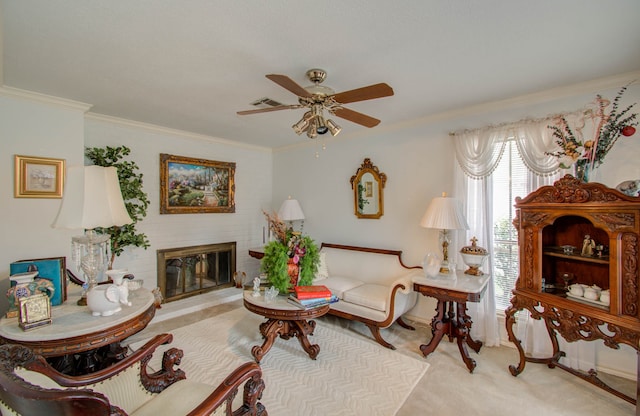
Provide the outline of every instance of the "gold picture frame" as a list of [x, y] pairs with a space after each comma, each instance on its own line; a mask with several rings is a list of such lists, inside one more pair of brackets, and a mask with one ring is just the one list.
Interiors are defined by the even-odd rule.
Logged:
[[236, 162], [223, 162], [177, 156], [168, 154], [160, 154], [160, 214], [216, 213], [235, 213], [235, 176]]
[[49, 297], [43, 293], [17, 299], [19, 302], [19, 326], [25, 331], [52, 323], [51, 314], [51, 305]]
[[62, 198], [63, 192], [65, 161], [64, 159], [47, 158], [31, 156], [15, 155], [14, 162], [15, 171], [14, 198]]

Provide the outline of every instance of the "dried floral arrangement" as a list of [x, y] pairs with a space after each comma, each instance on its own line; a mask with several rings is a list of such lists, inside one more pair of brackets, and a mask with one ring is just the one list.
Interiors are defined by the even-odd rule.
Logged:
[[[592, 106], [584, 112], [579, 124], [572, 129], [565, 117], [558, 118], [556, 124], [548, 126], [553, 132], [553, 136], [560, 150], [553, 152], [547, 152], [546, 154], [559, 158], [560, 168], [569, 168], [575, 164], [586, 165], [590, 168], [595, 168], [602, 164], [605, 157], [621, 136], [632, 136], [636, 130], [634, 126], [638, 126], [637, 113], [630, 112], [637, 103], [631, 104], [620, 110], [620, 101], [628, 85], [621, 88], [612, 103], [598, 94]], [[585, 139], [583, 132], [587, 119], [594, 125], [593, 137]], [[607, 109], [611, 104], [611, 111], [607, 114]]]

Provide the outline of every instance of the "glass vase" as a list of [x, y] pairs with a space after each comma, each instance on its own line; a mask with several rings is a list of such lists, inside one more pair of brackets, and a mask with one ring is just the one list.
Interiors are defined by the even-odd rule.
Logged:
[[574, 165], [574, 177], [578, 179], [583, 182], [589, 182], [589, 180], [591, 173], [592, 166], [589, 160], [585, 159], [578, 159]]

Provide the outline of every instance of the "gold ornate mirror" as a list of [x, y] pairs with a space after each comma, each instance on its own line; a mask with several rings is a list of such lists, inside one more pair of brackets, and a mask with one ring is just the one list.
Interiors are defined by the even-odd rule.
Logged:
[[370, 158], [366, 158], [356, 173], [350, 180], [352, 188], [354, 191], [354, 209], [355, 215], [359, 218], [378, 219], [384, 214], [383, 201], [383, 189], [387, 179], [385, 174], [379, 171], [378, 167], [372, 164]]

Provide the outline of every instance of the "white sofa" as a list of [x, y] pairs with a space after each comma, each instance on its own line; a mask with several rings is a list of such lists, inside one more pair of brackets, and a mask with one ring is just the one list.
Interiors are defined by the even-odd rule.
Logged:
[[376, 341], [387, 348], [396, 349], [393, 345], [385, 341], [380, 334], [380, 329], [388, 328], [395, 322], [407, 329], [415, 329], [402, 321], [402, 315], [414, 307], [417, 301], [417, 293], [413, 291], [412, 277], [416, 275], [422, 276], [421, 266], [408, 267], [403, 264], [401, 258], [401, 251], [397, 251], [322, 243], [320, 252], [321, 260], [314, 284], [327, 286], [340, 300], [332, 304], [329, 313], [341, 317], [362, 322], [369, 328]]

